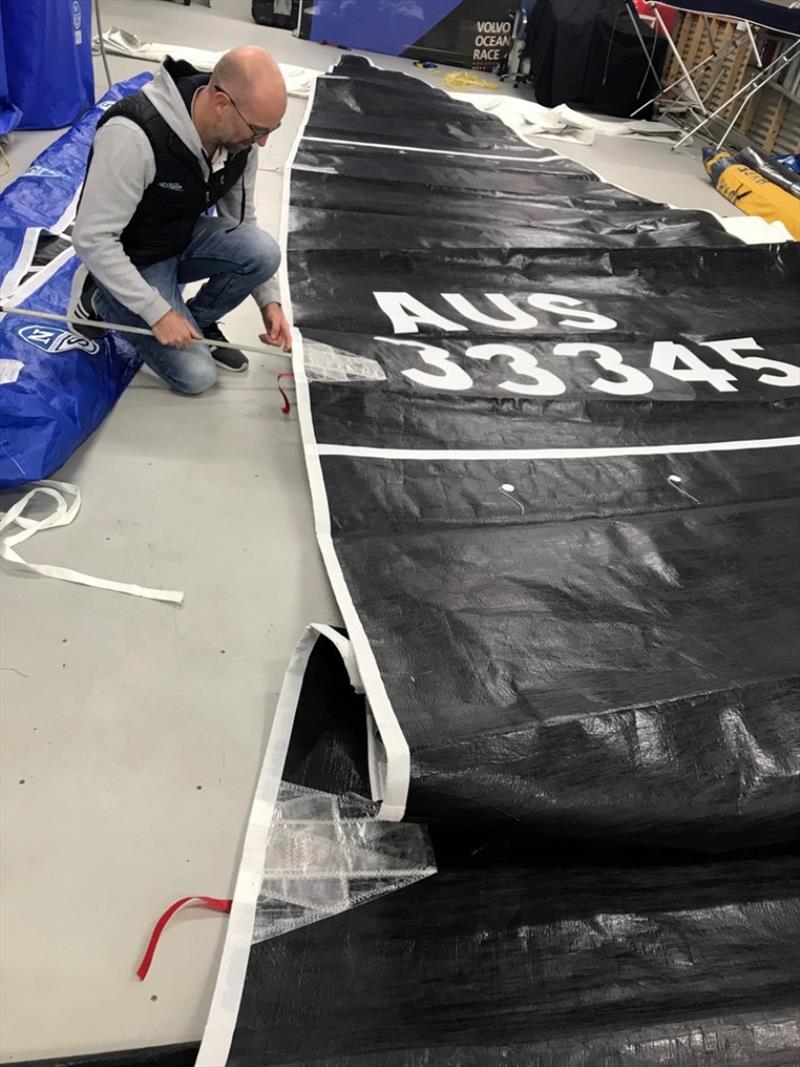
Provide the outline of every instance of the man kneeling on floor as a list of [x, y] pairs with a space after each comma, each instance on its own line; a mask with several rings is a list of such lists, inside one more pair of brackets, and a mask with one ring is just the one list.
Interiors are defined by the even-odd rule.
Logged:
[[[281, 255], [276, 241], [257, 226], [254, 198], [258, 150], [280, 123], [286, 108], [286, 89], [278, 65], [269, 54], [256, 47], [239, 47], [223, 55], [211, 75], [200, 73], [185, 61], [166, 60], [150, 84], [110, 107], [98, 124], [73, 233], [73, 244], [89, 273], [76, 274], [73, 325], [82, 332], [81, 317], [150, 328], [154, 338], [136, 337], [135, 342], [145, 362], [178, 394], [202, 394], [217, 380], [216, 365], [235, 372], [247, 370], [248, 362], [243, 352], [217, 347], [214, 342], [225, 341], [218, 321], [252, 293], [261, 309], [265, 330], [259, 337], [263, 343], [291, 348], [290, 328], [279, 303], [276, 273]], [[183, 302], [181, 285], [208, 278], [193, 299]], [[217, 216], [205, 214], [213, 204]]]

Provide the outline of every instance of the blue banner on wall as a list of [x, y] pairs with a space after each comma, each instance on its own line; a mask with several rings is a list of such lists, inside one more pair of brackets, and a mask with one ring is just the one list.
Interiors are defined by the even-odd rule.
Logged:
[[22, 112], [19, 129], [53, 129], [69, 125], [94, 103], [95, 96], [92, 57], [92, 33], [91, 0], [37, 0], [30, 2], [15, 0], [0, 0], [0, 12], [2, 16], [8, 86], [11, 100]]
[[503, 64], [511, 44], [511, 36], [516, 0], [405, 0], [399, 3], [394, 0], [316, 0], [304, 14], [300, 34], [315, 41], [351, 48], [416, 59], [427, 59], [446, 64], [490, 70]]
[[0, 136], [10, 133], [19, 123], [21, 112], [10, 100], [8, 88], [2, 18], [2, 8], [0, 8]]

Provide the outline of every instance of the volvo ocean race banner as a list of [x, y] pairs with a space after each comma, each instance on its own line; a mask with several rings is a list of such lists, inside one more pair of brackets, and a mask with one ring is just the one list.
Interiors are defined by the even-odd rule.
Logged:
[[512, 34], [517, 6], [516, 0], [412, 0], [408, 2], [393, 0], [316, 0], [303, 4], [298, 27], [300, 36], [333, 45], [483, 70], [493, 70], [505, 66], [512, 43]]
[[[787, 1066], [798, 1061], [798, 718], [797, 416], [800, 381], [796, 300], [800, 266], [796, 244], [743, 246], [714, 216], [650, 203], [610, 185], [555, 151], [524, 146], [498, 122], [413, 79], [349, 58], [319, 81], [292, 167], [284, 298], [293, 308], [298, 403], [319, 542], [348, 633], [306, 634], [288, 671], [254, 804], [220, 974], [198, 1064], [438, 1065], [577, 1067], [658, 1064]], [[402, 837], [424, 823], [429, 839]]]

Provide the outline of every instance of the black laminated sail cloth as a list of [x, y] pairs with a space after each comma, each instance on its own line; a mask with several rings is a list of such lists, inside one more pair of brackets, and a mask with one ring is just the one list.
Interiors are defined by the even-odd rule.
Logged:
[[356, 648], [381, 744], [372, 746], [373, 789], [391, 815], [436, 820], [510, 820], [542, 830], [714, 848], [782, 838], [794, 824], [797, 789], [797, 556], [798, 302], [800, 258], [796, 244], [743, 246], [711, 215], [642, 202], [546, 149], [524, 147], [498, 122], [415, 81], [350, 60], [320, 82], [293, 168], [288, 246], [289, 288], [306, 358], [295, 367], [318, 526], [346, 623]]
[[[223, 1063], [234, 1030], [230, 1064], [534, 1064], [543, 1067], [650, 1064], [795, 1064], [799, 1062], [797, 832], [800, 767], [798, 712], [798, 441], [800, 260], [796, 244], [745, 245], [716, 217], [639, 200], [552, 151], [523, 145], [499, 122], [408, 78], [349, 57], [318, 83], [292, 169], [283, 284], [296, 326], [295, 377], [318, 539], [350, 638], [309, 640], [287, 676], [240, 872], [247, 905], [232, 926], [199, 1064]], [[253, 844], [275, 809], [281, 776], [292, 788], [371, 799], [380, 819], [428, 823], [433, 851], [396, 856], [406, 885], [249, 946], [264, 857]]]
[[201, 1067], [323, 1064], [327, 1067], [481, 1067], [498, 1064], [533, 1067], [795, 1067], [800, 1060], [800, 960], [796, 948], [800, 927], [799, 861], [796, 848], [750, 850], [723, 857], [557, 839], [506, 830], [434, 826], [431, 831], [437, 874], [420, 833], [403, 837], [397, 831], [419, 831], [417, 824], [330, 818], [330, 808], [354, 808], [367, 787], [365, 759], [349, 759], [363, 741], [364, 694], [342, 635], [305, 635], [289, 667], [251, 817], [214, 1001], [197, 1063]]

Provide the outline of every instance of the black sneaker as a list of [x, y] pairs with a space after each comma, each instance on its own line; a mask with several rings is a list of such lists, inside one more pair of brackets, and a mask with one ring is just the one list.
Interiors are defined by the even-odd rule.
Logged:
[[218, 366], [228, 371], [235, 372], [245, 372], [250, 363], [244, 353], [237, 349], [214, 347], [214, 342], [222, 341], [227, 343], [227, 339], [216, 322], [200, 329], [205, 338], [211, 342], [211, 354]]
[[75, 305], [73, 312], [73, 317], [70, 324], [75, 332], [87, 339], [94, 340], [102, 336], [105, 332], [104, 328], [94, 326], [84, 325], [82, 320], [90, 319], [97, 320], [102, 320], [102, 314], [97, 310], [96, 301], [99, 291], [91, 275], [87, 274], [80, 296]]

